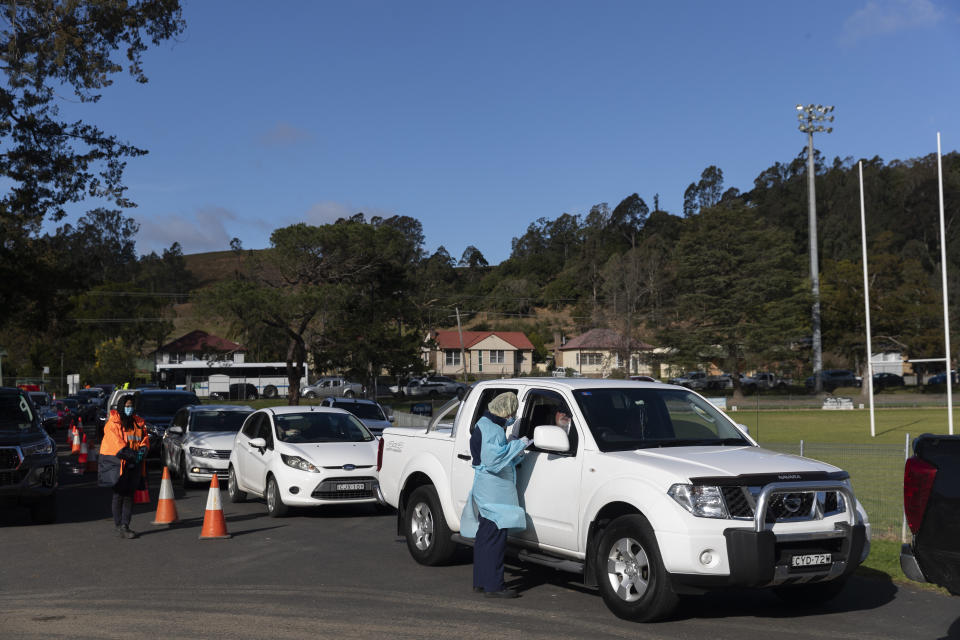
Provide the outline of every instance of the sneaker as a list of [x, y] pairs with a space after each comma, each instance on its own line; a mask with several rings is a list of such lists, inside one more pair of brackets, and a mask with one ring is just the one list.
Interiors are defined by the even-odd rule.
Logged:
[[120, 536], [125, 539], [132, 539], [137, 538], [137, 534], [130, 529], [128, 525], [121, 525], [117, 530]]
[[499, 591], [485, 592], [484, 596], [490, 598], [515, 598], [519, 597], [518, 592], [514, 589], [508, 589], [504, 589]]
[[474, 586], [473, 588], [473, 592], [476, 593], [482, 593], [484, 592], [484, 588], [479, 586]]

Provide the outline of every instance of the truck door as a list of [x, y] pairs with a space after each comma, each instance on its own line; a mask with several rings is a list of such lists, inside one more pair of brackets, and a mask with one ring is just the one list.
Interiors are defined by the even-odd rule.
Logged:
[[562, 422], [569, 418], [568, 435], [571, 449], [565, 454], [542, 451], [531, 445], [517, 471], [518, 496], [527, 513], [527, 529], [515, 536], [545, 546], [574, 550], [578, 549], [579, 501], [582, 458], [580, 430], [584, 425], [576, 424], [567, 401], [557, 392], [535, 388], [529, 390], [521, 400], [521, 418], [516, 430], [516, 436], [533, 437], [534, 427], [542, 425], [558, 425], [558, 413]]
[[[517, 388], [488, 388], [484, 390], [473, 409], [472, 416], [463, 415], [456, 425], [458, 431], [455, 435], [455, 453], [452, 461], [451, 478], [452, 499], [458, 516], [462, 513], [468, 495], [473, 485], [474, 475], [472, 458], [469, 445], [470, 439], [474, 426], [483, 415], [490, 401], [502, 393], [510, 391], [517, 393]], [[469, 411], [469, 406], [464, 409]]]

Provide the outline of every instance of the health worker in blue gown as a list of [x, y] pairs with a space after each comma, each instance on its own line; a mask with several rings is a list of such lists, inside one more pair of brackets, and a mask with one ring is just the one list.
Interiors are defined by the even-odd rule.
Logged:
[[526, 528], [525, 512], [519, 505], [516, 483], [516, 466], [522, 459], [524, 449], [530, 445], [530, 439], [524, 438], [507, 441], [505, 431], [513, 422], [518, 406], [517, 395], [510, 391], [497, 396], [489, 403], [487, 410], [473, 428], [470, 445], [475, 473], [473, 485], [461, 517], [461, 536], [474, 539], [474, 592], [484, 592], [486, 597], [517, 598], [517, 591], [504, 586], [504, 556], [508, 530], [520, 531]]

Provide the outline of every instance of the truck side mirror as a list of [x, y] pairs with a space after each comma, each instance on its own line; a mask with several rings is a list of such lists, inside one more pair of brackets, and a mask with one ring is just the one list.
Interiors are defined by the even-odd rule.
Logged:
[[183, 430], [181, 427], [177, 426], [171, 426], [167, 431], [173, 435], [181, 435], [183, 434]]
[[551, 425], [543, 425], [534, 427], [534, 435], [533, 440], [536, 447], [541, 450], [559, 453], [564, 453], [569, 451], [569, 441], [567, 432], [562, 427]]

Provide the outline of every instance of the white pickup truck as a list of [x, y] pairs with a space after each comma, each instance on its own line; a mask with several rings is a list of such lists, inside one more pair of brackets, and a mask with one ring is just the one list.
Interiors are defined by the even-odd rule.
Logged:
[[[509, 536], [508, 548], [518, 559], [582, 574], [585, 585], [598, 586], [607, 606], [621, 618], [650, 622], [670, 614], [680, 595], [733, 586], [770, 587], [786, 601], [820, 602], [835, 596], [869, 551], [870, 529], [867, 516], [855, 498], [847, 473], [823, 462], [761, 449], [740, 426], [695, 392], [674, 385], [616, 380], [519, 378], [481, 382], [472, 387], [462, 402], [450, 401], [427, 428], [388, 428], [383, 432], [378, 460], [381, 499], [398, 510], [398, 528], [415, 560], [425, 565], [449, 562], [457, 545], [473, 542], [459, 536], [460, 516], [474, 477], [469, 446], [470, 431], [496, 394], [514, 391], [521, 402], [510, 436], [531, 436], [533, 441], [517, 471], [518, 492], [527, 516], [527, 529]], [[558, 409], [573, 417], [569, 432], [553, 423]]]

